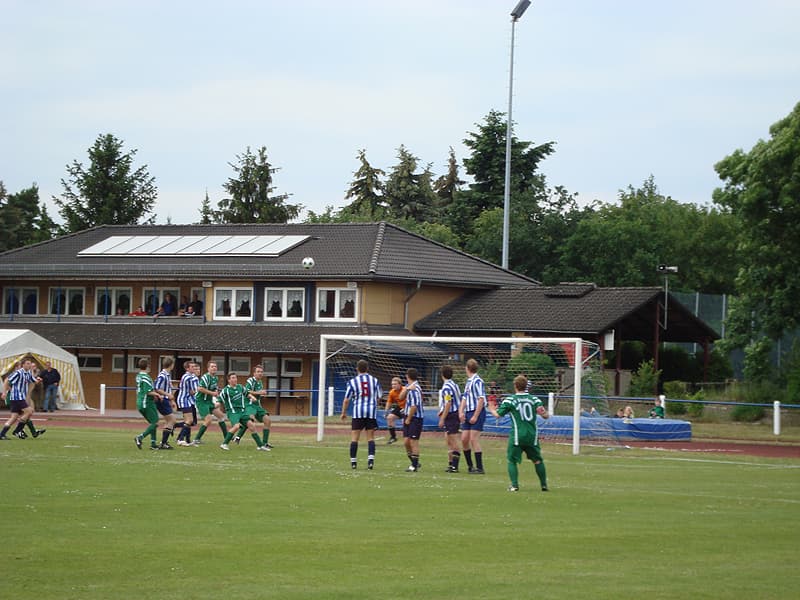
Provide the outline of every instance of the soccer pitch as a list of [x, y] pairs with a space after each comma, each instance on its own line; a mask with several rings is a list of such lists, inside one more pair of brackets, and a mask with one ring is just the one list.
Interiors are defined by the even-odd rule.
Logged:
[[484, 440], [486, 475], [445, 474], [446, 452], [440, 435], [425, 434], [421, 443], [421, 472], [404, 473], [408, 462], [401, 443], [386, 447], [379, 441], [375, 471], [366, 471], [366, 443], [359, 445], [359, 471], [349, 469], [348, 436], [338, 435], [317, 444], [311, 435], [273, 433], [274, 452], [257, 452], [250, 438], [226, 452], [219, 449], [220, 433], [210, 429], [204, 446], [163, 451], [136, 450], [133, 431], [57, 427], [39, 439], [0, 441], [0, 478], [5, 512], [2, 575], [4, 597], [63, 598], [186, 598], [538, 598], [786, 598], [795, 595], [800, 583], [796, 564], [800, 526], [800, 460], [620, 449], [593, 449], [576, 458], [568, 446], [543, 445], [551, 492], [541, 493], [530, 461], [521, 465], [520, 493], [506, 492], [505, 439]]

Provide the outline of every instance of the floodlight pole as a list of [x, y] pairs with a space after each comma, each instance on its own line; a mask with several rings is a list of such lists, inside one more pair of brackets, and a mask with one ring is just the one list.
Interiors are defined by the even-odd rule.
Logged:
[[505, 173], [502, 251], [502, 265], [503, 269], [508, 269], [509, 247], [510, 209], [511, 152], [512, 142], [512, 116], [513, 82], [514, 53], [515, 37], [515, 23], [520, 19], [531, 3], [530, 0], [520, 0], [511, 14], [512, 19], [509, 79], [509, 89], [507, 119]]

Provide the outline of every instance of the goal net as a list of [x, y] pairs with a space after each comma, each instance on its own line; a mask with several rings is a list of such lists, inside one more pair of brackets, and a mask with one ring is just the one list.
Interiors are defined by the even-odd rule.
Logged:
[[[442, 384], [441, 369], [446, 365], [453, 367], [453, 378], [462, 390], [466, 379], [465, 366], [468, 359], [473, 358], [479, 363], [479, 374], [484, 381], [487, 398], [495, 397], [499, 404], [505, 396], [513, 393], [513, 378], [519, 374], [525, 374], [529, 381], [529, 392], [538, 396], [547, 405], [552, 417], [547, 420], [539, 419], [540, 436], [543, 440], [572, 444], [573, 454], [579, 454], [581, 444], [619, 445], [609, 419], [605, 377], [602, 372], [598, 345], [578, 338], [544, 338], [500, 337], [495, 338], [335, 335], [320, 336], [318, 430], [317, 441], [324, 440], [326, 417], [340, 414], [347, 382], [356, 375], [356, 364], [359, 359], [368, 359], [371, 374], [379, 378], [385, 396], [379, 403], [379, 426], [383, 427], [385, 398], [393, 377], [400, 377], [405, 384], [405, 371], [412, 366], [417, 370], [423, 393], [426, 430], [437, 430], [438, 392]], [[507, 435], [510, 425], [508, 417], [499, 420], [487, 414], [484, 435]]]

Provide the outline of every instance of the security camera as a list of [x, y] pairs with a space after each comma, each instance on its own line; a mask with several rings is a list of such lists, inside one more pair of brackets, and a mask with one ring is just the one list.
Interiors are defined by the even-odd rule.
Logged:
[[657, 271], [660, 273], [664, 274], [673, 273], [677, 273], [678, 271], [678, 267], [676, 266], [670, 266], [663, 264], [661, 264], [657, 266]]

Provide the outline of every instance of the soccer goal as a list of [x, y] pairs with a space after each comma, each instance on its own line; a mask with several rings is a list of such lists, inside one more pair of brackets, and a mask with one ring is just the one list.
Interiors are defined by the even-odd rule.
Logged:
[[[452, 366], [455, 380], [463, 390], [466, 378], [464, 364], [472, 357], [479, 363], [479, 373], [485, 384], [487, 397], [494, 396], [500, 403], [503, 396], [513, 393], [513, 378], [523, 373], [529, 378], [529, 391], [538, 396], [548, 405], [551, 419], [538, 421], [542, 439], [563, 443], [571, 443], [574, 455], [580, 453], [581, 441], [600, 444], [616, 443], [613, 429], [607, 422], [606, 382], [602, 372], [598, 345], [578, 338], [472, 337], [337, 335], [322, 334], [320, 338], [317, 441], [322, 441], [325, 435], [326, 415], [340, 414], [346, 382], [355, 375], [357, 360], [364, 358], [370, 363], [370, 373], [379, 379], [385, 395], [390, 388], [391, 378], [398, 376], [405, 382], [406, 369], [416, 367], [423, 390], [426, 429], [436, 429], [437, 420], [438, 391], [441, 386], [441, 368], [446, 365]], [[507, 435], [508, 417], [498, 421], [488, 415], [485, 434]], [[383, 401], [379, 406], [379, 414], [383, 414]]]

